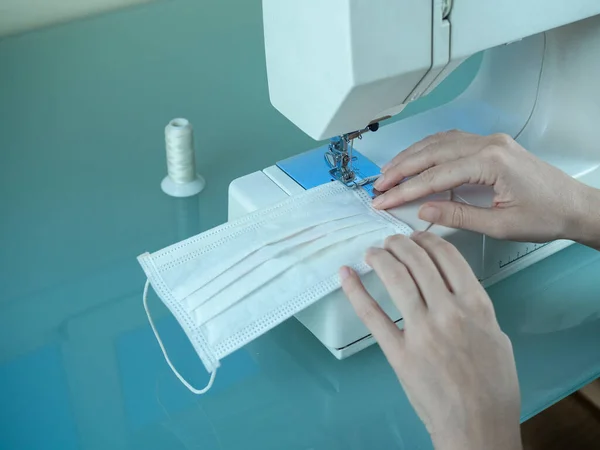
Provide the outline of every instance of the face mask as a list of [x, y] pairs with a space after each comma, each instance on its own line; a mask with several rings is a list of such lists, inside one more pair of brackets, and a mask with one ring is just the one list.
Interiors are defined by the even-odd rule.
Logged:
[[[138, 259], [148, 278], [144, 291], [144, 306], [151, 325], [168, 364], [183, 384], [194, 393], [204, 393], [212, 386], [220, 360], [340, 287], [337, 271], [346, 264], [362, 275], [371, 270], [362, 260], [368, 247], [381, 246], [386, 237], [396, 234], [409, 234], [413, 231], [405, 224], [386, 212], [372, 209], [370, 196], [361, 188], [349, 188], [338, 182], [332, 182], [289, 198], [276, 205], [250, 214], [153, 253], [140, 255]], [[172, 312], [187, 335], [211, 377], [207, 387], [199, 391], [188, 384], [172, 365], [149, 314], [146, 295], [151, 284], [159, 297]]]

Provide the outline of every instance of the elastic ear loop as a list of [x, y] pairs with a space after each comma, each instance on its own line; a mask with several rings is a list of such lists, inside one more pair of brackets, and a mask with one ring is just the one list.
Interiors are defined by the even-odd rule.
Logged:
[[152, 318], [150, 314], [147, 302], [147, 296], [150, 284], [149, 278], [147, 279], [144, 287], [143, 298], [143, 303], [146, 314], [156, 339], [162, 351], [164, 357], [167, 363], [180, 382], [186, 386], [189, 390], [195, 394], [205, 394], [212, 386], [216, 376], [216, 368], [211, 374], [210, 379], [206, 387], [200, 390], [197, 389], [190, 385], [176, 369], [170, 360], [163, 343], [158, 333]]

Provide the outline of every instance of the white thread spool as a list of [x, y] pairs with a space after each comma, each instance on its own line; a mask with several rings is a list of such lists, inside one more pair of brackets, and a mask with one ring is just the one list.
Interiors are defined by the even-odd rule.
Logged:
[[162, 180], [161, 187], [166, 194], [176, 197], [187, 197], [195, 195], [202, 191], [205, 185], [204, 179], [196, 173], [193, 134], [193, 130], [192, 126], [188, 120], [183, 118], [177, 118], [170, 121], [165, 128], [165, 136], [167, 168], [168, 175]]

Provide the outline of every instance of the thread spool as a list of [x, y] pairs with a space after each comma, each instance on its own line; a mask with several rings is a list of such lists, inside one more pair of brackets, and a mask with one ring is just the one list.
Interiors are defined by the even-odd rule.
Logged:
[[167, 176], [162, 180], [161, 187], [164, 193], [174, 197], [187, 197], [195, 195], [202, 191], [205, 185], [205, 181], [201, 176], [196, 173], [193, 133], [193, 128], [191, 124], [187, 119], [181, 118], [177, 118], [170, 121], [165, 128], [166, 160], [167, 162]]

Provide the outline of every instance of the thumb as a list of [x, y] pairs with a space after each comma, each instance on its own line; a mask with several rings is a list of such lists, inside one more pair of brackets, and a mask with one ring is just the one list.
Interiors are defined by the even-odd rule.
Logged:
[[419, 218], [428, 222], [441, 225], [452, 228], [464, 229], [492, 236], [497, 235], [498, 219], [498, 211], [488, 208], [482, 208], [452, 201], [446, 201], [442, 202], [432, 202], [426, 203], [419, 209]]

